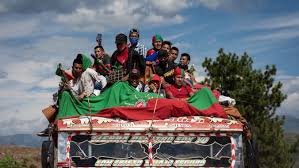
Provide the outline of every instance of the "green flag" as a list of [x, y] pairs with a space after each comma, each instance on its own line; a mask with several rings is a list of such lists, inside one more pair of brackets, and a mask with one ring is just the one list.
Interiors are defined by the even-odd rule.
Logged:
[[158, 95], [153, 93], [145, 93], [139, 92], [131, 86], [126, 82], [117, 82], [112, 86], [98, 96], [92, 96], [88, 98], [85, 98], [81, 101], [79, 101], [72, 96], [68, 91], [64, 91], [59, 98], [59, 110], [57, 118], [59, 119], [65, 117], [75, 116], [87, 114], [92, 114], [97, 113], [101, 110], [107, 108], [118, 106], [134, 106], [136, 102], [145, 102], [149, 99], [154, 98], [162, 98]]

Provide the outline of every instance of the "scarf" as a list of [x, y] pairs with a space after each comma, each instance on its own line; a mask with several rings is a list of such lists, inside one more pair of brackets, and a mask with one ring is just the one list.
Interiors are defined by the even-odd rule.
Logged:
[[128, 47], [127, 47], [117, 55], [117, 60], [124, 68], [125, 66], [125, 65], [128, 60]]

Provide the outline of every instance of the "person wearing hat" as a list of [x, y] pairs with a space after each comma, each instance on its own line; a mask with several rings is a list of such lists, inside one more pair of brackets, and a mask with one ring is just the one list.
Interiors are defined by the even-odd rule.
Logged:
[[138, 54], [142, 55], [145, 59], [146, 55], [146, 49], [144, 45], [140, 43], [139, 38], [140, 38], [140, 34], [138, 30], [139, 29], [134, 28], [132, 30], [131, 28], [129, 35], [129, 39], [130, 43], [129, 44], [129, 48], [131, 48], [138, 52]]
[[147, 85], [145, 85], [145, 89], [144, 92], [149, 92], [158, 94], [163, 97], [165, 97], [165, 91], [161, 86], [161, 79], [159, 75], [155, 74], [153, 74], [148, 80]]
[[145, 59], [146, 63], [145, 76], [145, 81], [147, 81], [150, 76], [155, 73], [155, 67], [158, 61], [158, 52], [161, 48], [162, 46], [163, 38], [159, 35], [157, 34], [152, 37], [152, 42], [153, 48], [147, 51], [146, 57]]
[[170, 84], [174, 84], [173, 75], [173, 71], [175, 67], [175, 64], [169, 61], [168, 58], [168, 52], [164, 50], [160, 50], [158, 53], [158, 62], [156, 66], [155, 67], [155, 73], [164, 78], [165, 81], [164, 83], [163, 84], [164, 89], [166, 87], [165, 84], [165, 83], [166, 82]]
[[153, 49], [156, 51], [160, 50], [162, 47], [163, 39], [161, 35], [157, 34], [152, 37], [152, 41]]
[[137, 69], [132, 69], [129, 74], [128, 81], [129, 85], [135, 88], [137, 91], [142, 92], [144, 91], [144, 86], [145, 88], [144, 82], [143, 84], [140, 80], [140, 75], [141, 75], [139, 70]]
[[153, 48], [147, 51], [147, 53], [153, 53], [151, 54], [146, 56], [146, 61], [156, 61], [157, 57], [157, 53], [160, 49], [161, 51], [163, 40], [162, 36], [158, 34], [157, 34], [153, 36], [152, 39], [152, 44]]
[[173, 99], [186, 100], [193, 95], [193, 91], [191, 87], [190, 86], [185, 84], [184, 81], [184, 70], [178, 67], [176, 67], [174, 71], [174, 81], [175, 83], [166, 88], [166, 94], [167, 98]]
[[[143, 57], [139, 54], [132, 48], [128, 48], [127, 41], [127, 36], [124, 34], [120, 33], [115, 37], [116, 50], [112, 55], [111, 59], [111, 63], [112, 71], [116, 70], [118, 74], [116, 74], [112, 75], [114, 79], [110, 80], [111, 81], [115, 82], [116, 81], [120, 81], [120, 80], [124, 81], [129, 78], [128, 77], [129, 71], [130, 73], [133, 68], [138, 69], [141, 75], [144, 75], [145, 65], [145, 61]], [[110, 78], [111, 73], [108, 77]]]

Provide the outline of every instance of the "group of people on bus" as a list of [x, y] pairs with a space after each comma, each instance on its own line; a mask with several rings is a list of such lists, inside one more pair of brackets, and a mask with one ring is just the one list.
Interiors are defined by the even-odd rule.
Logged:
[[190, 57], [189, 53], [182, 53], [179, 62], [176, 64], [176, 60], [179, 54], [179, 49], [173, 45], [170, 41], [163, 40], [162, 36], [157, 34], [152, 37], [152, 48], [147, 51], [144, 45], [139, 42], [140, 35], [138, 29], [131, 29], [128, 36], [121, 33], [116, 35], [115, 39], [116, 49], [110, 57], [105, 51], [104, 47], [100, 44], [94, 47], [93, 62], [86, 55], [80, 54], [74, 59], [72, 69], [70, 73], [74, 77], [70, 80], [65, 82], [63, 86], [71, 90], [73, 95], [78, 98], [78, 100], [94, 95], [98, 95], [117, 81], [126, 81], [139, 92], [149, 92], [156, 93], [167, 98], [174, 98], [184, 100], [191, 96], [197, 88], [195, 79], [193, 74], [193, 70], [189, 69]]
[[[105, 50], [101, 43], [101, 39], [98, 41], [98, 45], [94, 47], [94, 53], [90, 55], [94, 60], [92, 63], [90, 57], [83, 54], [77, 54], [76, 58], [73, 60], [72, 69], [64, 71], [58, 67], [56, 74], [62, 77], [59, 91], [54, 95], [54, 100], [58, 101], [59, 93], [64, 93], [65, 90], [69, 91], [73, 97], [80, 101], [87, 97], [95, 96], [99, 95], [115, 83], [120, 81], [131, 87], [139, 92], [146, 92], [155, 93], [163, 97], [185, 101], [204, 86], [197, 83], [193, 74], [194, 68], [189, 66], [190, 60], [190, 55], [187, 53], [180, 54], [180, 60], [176, 62], [180, 50], [169, 41], [164, 40], [161, 35], [156, 34], [152, 38], [152, 48], [146, 51], [145, 46], [139, 42], [140, 34], [137, 29], [131, 29], [128, 36], [122, 33], [115, 35], [115, 41], [116, 49], [110, 57], [105, 51]], [[211, 91], [215, 97], [220, 100], [221, 94], [216, 90]], [[43, 135], [47, 131], [43, 131], [39, 134]], [[56, 101], [56, 108], [59, 103]]]

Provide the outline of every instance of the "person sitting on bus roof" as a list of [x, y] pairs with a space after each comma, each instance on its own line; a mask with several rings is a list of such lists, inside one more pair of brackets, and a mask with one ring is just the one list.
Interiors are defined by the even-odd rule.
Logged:
[[[81, 101], [85, 97], [84, 86], [84, 85], [81, 78], [83, 73], [85, 69], [91, 65], [91, 61], [86, 57], [81, 54], [78, 54], [76, 58], [73, 61], [72, 69], [68, 72], [69, 70], [65, 71], [60, 67], [61, 65], [59, 67], [56, 71], [56, 75], [61, 76], [62, 78], [58, 92], [54, 93], [53, 97], [55, 104], [53, 107], [58, 108], [63, 108], [63, 106], [65, 99], [72, 99], [74, 96], [77, 100]], [[49, 134], [49, 128], [52, 127], [52, 123], [50, 123], [47, 128], [42, 131], [37, 133], [38, 136], [48, 136]], [[84, 64], [82, 63], [85, 62]]]
[[108, 76], [111, 70], [110, 61], [110, 57], [107, 53], [106, 55], [104, 48], [102, 47], [104, 46], [98, 45], [94, 47], [94, 55], [92, 54], [93, 59], [94, 57], [94, 62], [93, 67], [98, 73], [104, 76]]
[[171, 85], [164, 90], [166, 90], [166, 94], [167, 98], [173, 99], [186, 100], [194, 94], [193, 91], [190, 86], [185, 84], [184, 81], [184, 70], [178, 67], [174, 70], [174, 80], [176, 82], [172, 85]]
[[141, 75], [139, 70], [137, 69], [132, 69], [129, 74], [128, 82], [130, 86], [134, 87], [138, 92], [143, 92], [144, 90], [145, 85], [144, 84], [141, 80], [140, 82], [140, 75]]
[[173, 46], [170, 51], [169, 60], [171, 62], [175, 64], [176, 64], [175, 61], [177, 58], [179, 53], [179, 49], [177, 47]]
[[166, 88], [167, 86], [168, 85], [164, 83], [167, 82], [169, 84], [174, 84], [173, 75], [173, 73], [175, 68], [175, 64], [171, 63], [173, 62], [168, 61], [168, 55], [167, 51], [163, 50], [160, 50], [158, 53], [158, 63], [155, 67], [155, 73], [164, 78], [165, 82], [163, 82], [163, 87]]
[[140, 34], [138, 30], [139, 29], [134, 28], [130, 30], [129, 36], [129, 40], [130, 42], [128, 46], [136, 51], [145, 58], [146, 56], [146, 47], [142, 44], [141, 44], [139, 40], [140, 36]]
[[182, 53], [180, 59], [180, 64], [179, 62], [178, 67], [182, 68], [185, 72], [185, 82], [191, 86], [192, 87], [196, 82], [195, 77], [193, 73], [195, 71], [194, 66], [191, 66], [189, 69], [189, 64], [191, 59], [190, 55], [187, 53]]
[[116, 36], [115, 41], [115, 42], [117, 49], [112, 55], [111, 60], [112, 71], [110, 75], [109, 76], [110, 81], [113, 83], [121, 80], [124, 81], [128, 79], [128, 75], [131, 70], [135, 68], [138, 69], [142, 76], [143, 74], [144, 76], [145, 65], [145, 61], [143, 57], [144, 56], [139, 55], [135, 50], [131, 48], [129, 50], [127, 43], [127, 36], [121, 33]]
[[94, 69], [90, 68], [91, 66], [91, 60], [86, 56], [82, 54], [78, 54], [73, 63], [72, 72], [72, 73], [74, 77], [72, 80], [66, 82], [65, 85], [66, 89], [69, 89], [74, 96], [79, 100], [81, 101], [84, 97], [88, 97], [94, 95], [99, 95], [100, 91], [106, 86], [107, 82], [105, 77], [101, 75], [98, 74]]
[[161, 84], [162, 82], [160, 76], [156, 74], [153, 74], [148, 80], [147, 85], [145, 85], [144, 93], [145, 92], [147, 92], [159, 94], [160, 96], [165, 97], [165, 91], [162, 87]]
[[158, 34], [154, 35], [152, 38], [152, 42], [153, 48], [147, 51], [146, 61], [148, 61], [153, 62], [157, 60], [158, 55], [158, 51], [161, 50], [162, 46], [163, 40], [162, 36]]
[[172, 47], [172, 43], [169, 41], [163, 41], [161, 49], [166, 50], [168, 54], [168, 57], [170, 55], [171, 47]]

